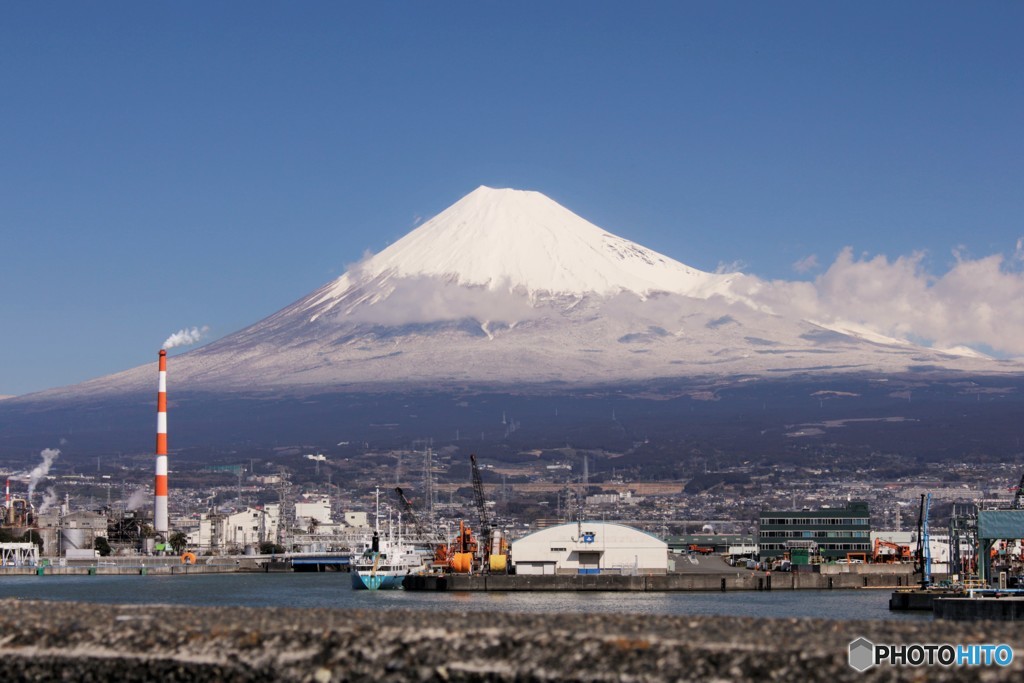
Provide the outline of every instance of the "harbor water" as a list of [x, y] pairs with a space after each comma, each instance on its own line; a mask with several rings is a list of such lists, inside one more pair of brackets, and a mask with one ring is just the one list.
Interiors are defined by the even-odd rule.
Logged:
[[866, 590], [730, 592], [613, 593], [593, 592], [458, 592], [354, 591], [348, 573], [294, 573], [140, 576], [111, 575], [85, 576], [0, 576], [0, 599], [48, 600], [132, 604], [159, 604], [212, 606], [390, 609], [571, 613], [619, 613], [665, 615], [697, 615], [784, 618], [805, 617], [839, 620], [931, 620], [931, 613], [889, 612], [888, 605], [890, 591]]

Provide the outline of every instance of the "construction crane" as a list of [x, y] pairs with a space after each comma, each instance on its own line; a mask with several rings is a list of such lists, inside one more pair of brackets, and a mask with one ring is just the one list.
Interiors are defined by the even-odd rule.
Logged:
[[489, 551], [491, 535], [491, 526], [488, 518], [482, 480], [475, 453], [470, 455], [475, 504], [479, 517], [478, 537], [482, 562], [486, 566]]
[[411, 522], [416, 531], [417, 535], [425, 540], [430, 537], [423, 528], [413, 510], [411, 503], [405, 495], [401, 487], [395, 487], [394, 490], [401, 504], [403, 512]]
[[[872, 558], [872, 562], [898, 562], [913, 559], [913, 554], [909, 546], [895, 543], [880, 538], [876, 538], [873, 549]], [[887, 550], [892, 552], [883, 552], [883, 550]]]
[[441, 532], [435, 528], [432, 532], [428, 532], [422, 526], [414, 512], [411, 503], [405, 495], [401, 487], [395, 487], [395, 492], [405, 513], [415, 529], [420, 542], [430, 544], [433, 548], [434, 556], [432, 562], [434, 568], [448, 568], [451, 564], [453, 550]]
[[915, 556], [915, 570], [921, 572], [921, 589], [926, 590], [931, 582], [931, 556], [929, 544], [929, 533], [928, 522], [931, 493], [922, 493], [918, 522], [917, 549]]

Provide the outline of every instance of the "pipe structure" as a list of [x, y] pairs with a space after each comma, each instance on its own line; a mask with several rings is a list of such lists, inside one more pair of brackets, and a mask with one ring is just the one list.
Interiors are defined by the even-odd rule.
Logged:
[[168, 488], [167, 475], [168, 471], [167, 460], [167, 438], [166, 359], [167, 350], [161, 349], [159, 353], [159, 376], [157, 406], [156, 463], [154, 495], [154, 531], [166, 540], [168, 529], [168, 511], [167, 502]]

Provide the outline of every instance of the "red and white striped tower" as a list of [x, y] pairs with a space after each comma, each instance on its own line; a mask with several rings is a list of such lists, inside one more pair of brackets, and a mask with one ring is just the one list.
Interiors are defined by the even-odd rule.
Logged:
[[166, 350], [161, 349], [159, 353], [159, 377], [157, 405], [156, 464], [154, 511], [154, 531], [166, 540], [168, 529], [168, 510], [167, 501], [168, 491], [167, 474], [168, 470], [167, 461], [167, 410], [166, 387]]

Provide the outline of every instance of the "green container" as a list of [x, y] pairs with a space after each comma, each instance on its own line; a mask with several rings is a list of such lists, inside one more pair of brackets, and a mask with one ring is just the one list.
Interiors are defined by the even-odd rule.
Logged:
[[88, 570], [88, 575], [92, 576], [96, 575], [97, 571], [96, 567], [89, 567]]
[[45, 568], [44, 566], [40, 566], [36, 568], [36, 572], [37, 576], [44, 576], [45, 574]]
[[791, 562], [794, 565], [810, 565], [809, 550], [805, 548], [794, 548], [790, 550]]

